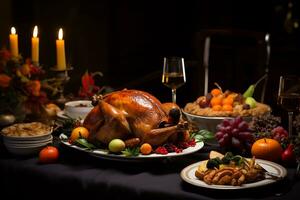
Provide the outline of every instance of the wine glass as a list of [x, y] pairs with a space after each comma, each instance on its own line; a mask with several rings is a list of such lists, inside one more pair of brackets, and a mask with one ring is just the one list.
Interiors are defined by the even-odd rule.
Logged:
[[175, 103], [176, 103], [176, 89], [177, 89], [183, 85], [185, 84], [186, 80], [185, 69], [184, 58], [180, 57], [164, 57], [163, 67], [162, 82], [163, 84], [172, 89], [172, 102]]
[[292, 125], [293, 119], [293, 115], [295, 111], [299, 111], [300, 105], [300, 77], [292, 76], [280, 76], [279, 84], [278, 97], [278, 102], [277, 102], [282, 108], [288, 112], [288, 128], [289, 136], [292, 136], [292, 129], [293, 129]]

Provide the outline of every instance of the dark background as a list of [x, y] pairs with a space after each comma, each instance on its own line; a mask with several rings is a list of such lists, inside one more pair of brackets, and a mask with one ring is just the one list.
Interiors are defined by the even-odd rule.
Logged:
[[[265, 103], [274, 104], [280, 75], [291, 74], [299, 74], [300, 38], [299, 29], [290, 25], [299, 19], [300, 5], [298, 1], [292, 1], [293, 5], [292, 9], [288, 10], [288, 0], [269, 0], [261, 1], [255, 0], [235, 1], [231, 0], [221, 1], [214, 0], [164, 1], [125, 1], [102, 0], [97, 1], [81, 0], [53, 0], [49, 1], [27, 0], [1, 0], [0, 13], [0, 44], [8, 46], [8, 36], [11, 26], [15, 26], [19, 35], [19, 45], [20, 53], [25, 57], [30, 57], [30, 41], [34, 25], [39, 25], [40, 49], [40, 62], [46, 70], [54, 66], [56, 61], [55, 42], [59, 28], [63, 27], [66, 48], [67, 60], [75, 69], [71, 72], [71, 79], [67, 86], [67, 92], [77, 93], [80, 85], [80, 76], [87, 70], [92, 72], [99, 71], [103, 72], [104, 77], [98, 81], [98, 85], [110, 85], [116, 89], [133, 88], [147, 91], [158, 97], [162, 102], [171, 100], [171, 90], [161, 84], [162, 65], [164, 56], [183, 56], [186, 62], [187, 82], [184, 86], [178, 89], [178, 102], [182, 107], [188, 102], [194, 101], [198, 96], [203, 94], [203, 45], [205, 35], [212, 32], [228, 31], [234, 34], [211, 38], [210, 61], [210, 90], [213, 86], [213, 82], [217, 82], [225, 89], [242, 92], [264, 74], [266, 55], [266, 46], [263, 39], [253, 37], [270, 33], [271, 37], [271, 48], [270, 73]], [[241, 31], [250, 37], [246, 38], [240, 35]], [[291, 20], [287, 20], [287, 15], [292, 12]], [[257, 99], [260, 93], [256, 91]]]

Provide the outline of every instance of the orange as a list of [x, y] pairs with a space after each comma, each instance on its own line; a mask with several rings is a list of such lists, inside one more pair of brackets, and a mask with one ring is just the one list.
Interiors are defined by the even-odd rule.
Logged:
[[88, 129], [84, 128], [86, 127], [79, 126], [81, 127], [77, 127], [73, 129], [71, 134], [70, 139], [69, 137], [71, 143], [74, 143], [77, 139], [82, 138], [83, 138], [87, 139], [89, 135], [89, 133]]
[[223, 92], [219, 89], [216, 88], [211, 90], [211, 95], [215, 97], [216, 96], [217, 96]]
[[230, 105], [226, 104], [222, 106], [222, 111], [232, 111], [233, 109], [232, 105]]
[[213, 97], [210, 102], [210, 103], [212, 107], [216, 105], [221, 105], [222, 101], [222, 97]]
[[233, 103], [233, 98], [229, 97], [227, 97], [222, 100], [222, 105], [232, 105]]
[[220, 105], [214, 105], [212, 108], [213, 111], [221, 111], [222, 110], [222, 106]]
[[152, 146], [150, 144], [146, 143], [145, 143], [140, 147], [140, 151], [143, 155], [147, 155], [151, 153], [152, 151]]
[[273, 139], [266, 138], [262, 138], [254, 142], [252, 146], [251, 151], [252, 155], [256, 157], [257, 158], [263, 159], [271, 161], [278, 161], [281, 157], [282, 151], [283, 151], [281, 146], [279, 142], [277, 140]]

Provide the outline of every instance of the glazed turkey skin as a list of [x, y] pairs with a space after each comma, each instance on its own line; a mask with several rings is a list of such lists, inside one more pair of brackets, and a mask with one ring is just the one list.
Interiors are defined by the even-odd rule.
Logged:
[[96, 140], [104, 144], [108, 144], [113, 139], [119, 138], [123, 140], [136, 137], [140, 139], [142, 143], [148, 143], [154, 146], [160, 145], [166, 142], [171, 137], [175, 138], [178, 131], [177, 125], [161, 128], [159, 127], [163, 123], [167, 123], [169, 118], [168, 114], [171, 109], [175, 108], [179, 109], [178, 105], [171, 103], [162, 104], [157, 98], [147, 92], [136, 90], [130, 90], [124, 89], [124, 90], [113, 92], [101, 97], [98, 103], [87, 116], [84, 121], [83, 126], [89, 129], [90, 132], [88, 140], [92, 142]]

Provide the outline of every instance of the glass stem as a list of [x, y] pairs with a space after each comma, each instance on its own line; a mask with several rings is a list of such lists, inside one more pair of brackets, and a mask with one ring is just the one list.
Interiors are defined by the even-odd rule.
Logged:
[[293, 129], [292, 125], [293, 121], [293, 112], [289, 111], [288, 114], [288, 127], [289, 137], [293, 136], [292, 135], [292, 130], [293, 132], [292, 128]]
[[176, 89], [172, 89], [172, 102], [175, 103], [176, 103]]

